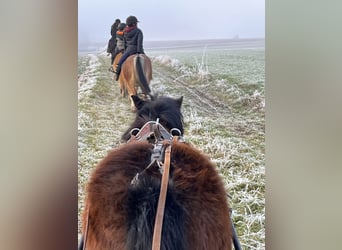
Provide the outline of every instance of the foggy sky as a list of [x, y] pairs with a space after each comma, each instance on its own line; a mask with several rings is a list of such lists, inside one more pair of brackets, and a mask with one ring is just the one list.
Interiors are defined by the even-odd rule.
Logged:
[[110, 27], [118, 17], [123, 23], [129, 15], [134, 15], [139, 19], [138, 27], [142, 29], [145, 41], [164, 40], [186, 40], [209, 39], [231, 38], [238, 36], [241, 38], [265, 38], [265, 4], [264, 0], [171, 0], [167, 1], [159, 0], [124, 0], [120, 1], [114, 0], [78, 0], [78, 30], [79, 44], [91, 42], [107, 42], [110, 37]]

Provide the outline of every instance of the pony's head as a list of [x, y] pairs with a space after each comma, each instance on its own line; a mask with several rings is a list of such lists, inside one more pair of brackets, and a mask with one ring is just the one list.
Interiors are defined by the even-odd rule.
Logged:
[[130, 137], [130, 131], [134, 128], [142, 128], [145, 123], [151, 121], [156, 121], [159, 117], [159, 123], [169, 130], [176, 128], [180, 130], [182, 134], [184, 133], [183, 124], [183, 117], [181, 112], [181, 108], [183, 97], [175, 99], [168, 97], [163, 97], [151, 96], [151, 100], [144, 100], [134, 95], [131, 97], [137, 110], [135, 120], [127, 130], [122, 136], [122, 140], [128, 141]]

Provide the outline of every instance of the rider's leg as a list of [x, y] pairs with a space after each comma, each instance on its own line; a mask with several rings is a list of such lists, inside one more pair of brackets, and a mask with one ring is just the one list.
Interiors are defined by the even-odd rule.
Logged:
[[116, 67], [115, 71], [116, 75], [116, 80], [120, 79], [119, 78], [120, 73], [121, 71], [121, 67], [124, 61], [130, 56], [130, 51], [129, 53], [128, 51], [124, 53], [120, 59], [117, 66]]

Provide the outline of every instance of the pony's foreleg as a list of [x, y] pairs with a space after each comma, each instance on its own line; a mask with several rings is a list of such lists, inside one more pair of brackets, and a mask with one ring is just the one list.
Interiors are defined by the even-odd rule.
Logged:
[[136, 112], [137, 110], [134, 102], [132, 98], [133, 97], [129, 97], [130, 102], [131, 104], [131, 108], [132, 112]]
[[131, 110], [134, 112], [136, 112], [136, 109], [135, 104], [132, 98], [131, 97], [132, 95], [136, 96], [137, 94], [137, 90], [135, 82], [134, 84], [135, 80], [134, 78], [130, 80], [127, 85], [127, 90], [129, 97], [129, 98], [131, 105]]
[[[120, 79], [119, 80], [120, 94], [124, 99], [127, 95], [127, 88], [126, 90], [124, 80]], [[121, 79], [121, 76], [120, 77]]]
[[125, 93], [124, 88], [122, 83], [120, 81], [120, 95], [123, 97], [125, 97]]

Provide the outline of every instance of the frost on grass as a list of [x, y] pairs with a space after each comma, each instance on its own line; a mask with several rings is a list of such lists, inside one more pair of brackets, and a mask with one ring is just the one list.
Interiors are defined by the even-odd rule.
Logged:
[[[84, 206], [85, 190], [90, 174], [98, 162], [114, 147], [120, 144], [120, 139], [121, 135], [126, 128], [128, 122], [132, 115], [130, 111], [127, 100], [120, 97], [117, 83], [114, 84], [111, 73], [105, 70], [109, 59], [103, 56], [92, 55], [88, 55], [86, 60], [79, 60], [79, 63], [85, 63], [84, 70], [79, 76], [79, 82], [78, 99], [79, 103], [78, 116], [78, 173], [79, 177], [78, 182], [79, 216]], [[118, 116], [118, 110], [121, 111]], [[80, 225], [80, 217], [79, 219], [79, 227]]]
[[167, 55], [158, 55], [160, 56], [152, 57], [153, 62], [156, 62], [160, 64], [161, 65], [163, 65], [173, 69], [179, 72], [183, 75], [187, 76], [192, 74], [191, 70], [182, 64], [181, 64], [179, 60], [171, 57]]
[[[264, 154], [263, 149], [256, 148], [253, 141], [242, 137], [238, 130], [236, 131], [235, 118], [230, 120], [226, 116], [223, 120], [220, 116], [215, 117], [211, 116], [211, 121], [194, 111], [185, 112], [185, 120], [187, 121], [186, 134], [186, 140], [193, 144], [203, 152], [209, 156], [212, 161], [217, 167], [218, 171], [223, 178], [227, 193], [231, 196], [230, 205], [233, 210], [232, 218], [242, 244], [247, 249], [264, 249], [265, 219], [265, 177]], [[258, 144], [263, 144], [263, 136], [260, 136]]]
[[[168, 63], [167, 60], [161, 60], [160, 63], [172, 67], [176, 70], [182, 72], [182, 74], [195, 76], [204, 79], [214, 75], [216, 79], [223, 78], [230, 76], [236, 79], [240, 82], [243, 82], [249, 84], [257, 84], [262, 85], [265, 81], [265, 58], [264, 49], [260, 49], [256, 48], [252, 49], [242, 49], [236, 50], [232, 49], [224, 50], [218, 50], [212, 51], [205, 47], [203, 48], [186, 51], [174, 51], [170, 52], [166, 55], [160, 56], [158, 55], [154, 57], [169, 58], [169, 61], [177, 61], [177, 64]], [[153, 55], [156, 53], [150, 53]]]
[[[96, 84], [96, 79], [98, 75], [97, 67], [100, 65], [97, 56], [91, 54], [87, 56], [88, 58], [88, 64], [83, 72], [78, 78], [78, 82], [79, 90], [78, 89], [79, 100], [84, 94], [85, 96], [90, 89]], [[84, 60], [83, 63], [85, 62]]]
[[180, 63], [179, 60], [169, 57], [171, 56], [165, 55], [159, 55], [161, 56], [154, 57], [153, 60], [159, 62], [161, 64], [171, 67], [175, 68], [179, 68], [180, 67]]

